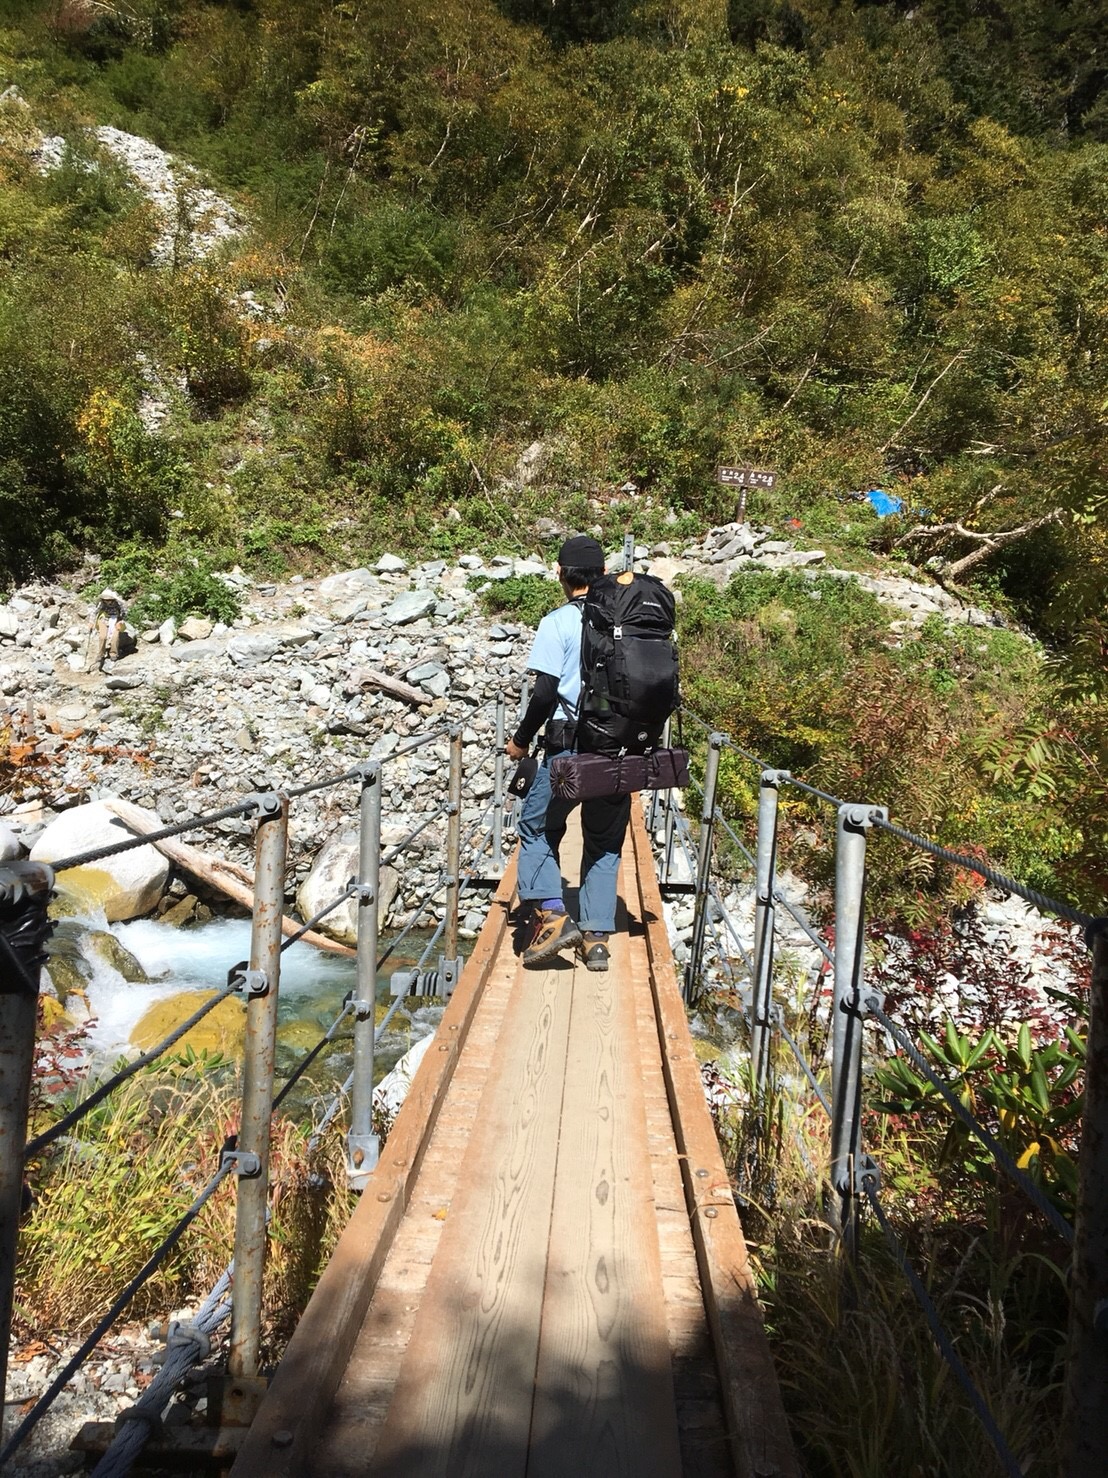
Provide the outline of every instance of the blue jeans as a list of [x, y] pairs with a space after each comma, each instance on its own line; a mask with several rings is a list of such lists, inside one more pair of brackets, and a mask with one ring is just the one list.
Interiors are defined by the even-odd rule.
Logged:
[[[619, 862], [630, 814], [631, 796], [613, 796], [582, 802], [583, 846], [579, 900], [579, 925], [585, 931], [608, 934], [614, 931]], [[519, 818], [520, 853], [518, 867], [518, 894], [522, 901], [536, 901], [563, 896], [559, 853], [569, 814], [576, 803], [552, 798], [548, 754], [544, 756], [530, 790], [524, 799]]]

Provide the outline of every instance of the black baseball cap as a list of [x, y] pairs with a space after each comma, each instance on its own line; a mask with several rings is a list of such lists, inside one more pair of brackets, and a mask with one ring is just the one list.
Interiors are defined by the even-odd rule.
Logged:
[[605, 562], [604, 552], [596, 539], [584, 535], [575, 535], [565, 540], [558, 553], [557, 563], [564, 568], [583, 569], [603, 569]]

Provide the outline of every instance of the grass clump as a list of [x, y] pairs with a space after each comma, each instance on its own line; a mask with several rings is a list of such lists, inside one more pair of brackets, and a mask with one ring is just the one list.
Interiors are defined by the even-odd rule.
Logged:
[[[28, 1171], [35, 1202], [20, 1234], [16, 1316], [35, 1331], [77, 1328], [105, 1309], [154, 1252], [217, 1169], [229, 1125], [238, 1119], [239, 1095], [234, 1066], [215, 1055], [187, 1053], [138, 1073], [88, 1116], [74, 1136], [53, 1147]], [[274, 1348], [287, 1337], [349, 1212], [344, 1176], [332, 1183], [332, 1148], [323, 1145], [318, 1161], [309, 1161], [306, 1128], [280, 1116], [274, 1121], [270, 1163], [271, 1209], [264, 1296], [267, 1339]], [[144, 1318], [204, 1296], [234, 1254], [234, 1180], [221, 1184], [162, 1267], [137, 1294], [128, 1312]], [[39, 1130], [70, 1105], [64, 1100], [37, 1113]]]

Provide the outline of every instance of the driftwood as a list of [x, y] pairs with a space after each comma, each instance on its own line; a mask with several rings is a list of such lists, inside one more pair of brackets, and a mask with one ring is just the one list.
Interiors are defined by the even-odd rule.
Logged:
[[[177, 838], [170, 838], [151, 843], [178, 867], [248, 908], [252, 908], [254, 900], [253, 876], [248, 869], [219, 858], [212, 858]], [[105, 799], [104, 805], [137, 835], [148, 835], [158, 828], [141, 809], [121, 799]], [[356, 951], [315, 931], [309, 931], [302, 936], [304, 941], [326, 951], [351, 957]], [[286, 937], [296, 933], [303, 927], [292, 918], [282, 916], [282, 932]]]
[[943, 563], [939, 572], [942, 580], [954, 582], [967, 570], [984, 560], [997, 549], [1045, 526], [1061, 521], [1064, 511], [1058, 507], [1049, 512], [1016, 528], [991, 532], [971, 530], [958, 521], [928, 526], [918, 526], [908, 531], [897, 540], [898, 547], [918, 539], [955, 537], [975, 543], [979, 546], [955, 561]]
[[368, 667], [357, 667], [350, 675], [351, 684], [358, 687], [370, 687], [379, 689], [406, 702], [421, 706], [430, 703], [431, 699], [429, 693]]

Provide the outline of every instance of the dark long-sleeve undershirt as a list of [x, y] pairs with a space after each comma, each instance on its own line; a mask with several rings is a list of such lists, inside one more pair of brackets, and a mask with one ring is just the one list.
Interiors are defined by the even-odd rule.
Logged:
[[558, 677], [547, 673], [537, 673], [527, 708], [513, 737], [513, 743], [520, 748], [528, 749], [538, 732], [553, 715], [558, 705]]

